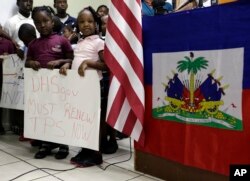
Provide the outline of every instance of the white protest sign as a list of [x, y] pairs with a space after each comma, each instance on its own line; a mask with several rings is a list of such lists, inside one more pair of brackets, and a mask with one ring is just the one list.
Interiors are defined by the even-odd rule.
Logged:
[[25, 77], [25, 98], [24, 135], [25, 137], [59, 143], [74, 146], [76, 146], [99, 150], [100, 111], [100, 87], [99, 78], [96, 70], [87, 70], [84, 77], [79, 76], [76, 70], [68, 70], [67, 75], [68, 76], [60, 75], [58, 69], [51, 70], [45, 69], [40, 69], [36, 71], [25, 67], [24, 73]]
[[24, 108], [24, 78], [23, 74], [24, 62], [15, 54], [10, 54], [12, 55], [0, 56], [3, 60], [3, 77], [2, 92], [0, 104], [0, 107], [14, 109], [23, 110]]

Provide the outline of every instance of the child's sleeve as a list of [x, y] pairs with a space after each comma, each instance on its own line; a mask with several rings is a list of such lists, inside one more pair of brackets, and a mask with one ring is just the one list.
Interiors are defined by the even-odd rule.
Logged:
[[72, 46], [71, 45], [69, 41], [70, 40], [65, 39], [67, 38], [61, 37], [62, 39], [62, 44], [63, 52], [67, 53], [72, 52], [73, 52]]
[[27, 57], [27, 61], [29, 59], [30, 60], [34, 58], [33, 52], [34, 53], [33, 45], [34, 47], [33, 42], [31, 42], [28, 46]]
[[104, 41], [101, 39], [99, 39], [96, 47], [97, 53], [98, 53], [103, 50], [104, 50]]

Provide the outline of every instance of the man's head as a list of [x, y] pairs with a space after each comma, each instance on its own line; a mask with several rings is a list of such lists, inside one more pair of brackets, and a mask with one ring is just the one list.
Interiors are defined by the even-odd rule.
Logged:
[[33, 7], [33, 0], [17, 0], [16, 4], [18, 7], [20, 15], [21, 14], [26, 17], [30, 17], [29, 16], [31, 12]]
[[58, 14], [65, 14], [67, 10], [68, 7], [67, 0], [54, 0], [54, 8], [56, 9]]

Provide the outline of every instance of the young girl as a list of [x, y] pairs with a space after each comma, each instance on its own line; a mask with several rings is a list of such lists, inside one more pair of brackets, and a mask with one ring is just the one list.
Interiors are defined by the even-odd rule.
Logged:
[[[40, 7], [36, 7], [33, 9], [32, 16], [35, 25], [40, 34], [40, 38], [36, 39], [29, 43], [28, 48], [27, 58], [25, 66], [37, 70], [41, 68], [47, 68], [51, 69], [56, 68], [60, 68], [63, 64], [72, 62], [73, 56], [73, 51], [70, 44], [68, 40], [62, 36], [53, 33], [53, 29], [54, 23], [52, 19], [52, 15], [50, 11], [47, 7], [44, 6]], [[59, 146], [54, 143], [47, 142], [43, 142], [39, 150], [35, 155], [35, 159], [41, 159], [45, 157], [50, 154], [52, 149], [53, 149]], [[63, 159], [67, 157], [69, 148], [65, 145], [60, 145], [59, 150], [54, 157], [57, 159]]]
[[67, 25], [63, 27], [62, 30], [63, 35], [62, 33], [62, 35], [69, 40], [71, 44], [76, 44], [78, 40], [78, 36], [76, 32], [74, 30], [70, 25]]
[[[102, 70], [107, 70], [107, 66], [105, 64], [103, 58], [104, 42], [98, 35], [99, 31], [98, 31], [100, 24], [100, 19], [98, 18], [96, 13], [92, 7], [88, 7], [80, 11], [77, 19], [79, 31], [82, 33], [83, 37], [84, 38], [80, 39], [74, 49], [74, 59], [72, 63], [72, 67], [69, 63], [60, 68], [60, 73], [67, 75], [66, 74], [66, 70], [70, 67], [70, 65], [72, 69], [78, 70], [79, 76], [83, 76], [86, 69], [97, 69], [101, 80], [102, 76]], [[76, 164], [79, 166], [86, 167], [94, 165], [100, 165], [103, 161], [101, 152], [83, 148], [75, 157], [71, 158], [71, 163]], [[105, 122], [105, 115], [106, 110], [101, 108], [102, 112], [101, 113], [101, 130]], [[101, 100], [101, 105], [103, 108], [103, 104], [107, 104]], [[101, 133], [102, 135], [102, 130]]]
[[96, 11], [98, 16], [101, 17], [105, 15], [108, 15], [109, 11], [109, 8], [105, 5], [100, 5], [97, 9]]

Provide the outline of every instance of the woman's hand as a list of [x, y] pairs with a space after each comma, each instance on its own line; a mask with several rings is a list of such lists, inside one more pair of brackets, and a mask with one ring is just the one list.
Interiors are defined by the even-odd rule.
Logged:
[[24, 60], [24, 51], [18, 48], [16, 51], [17, 56], [22, 60]]
[[67, 69], [70, 69], [71, 63], [66, 63], [59, 69], [59, 73], [66, 76], [67, 74]]

